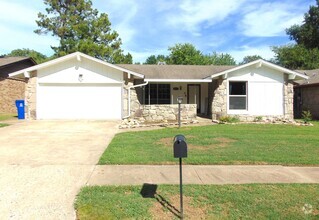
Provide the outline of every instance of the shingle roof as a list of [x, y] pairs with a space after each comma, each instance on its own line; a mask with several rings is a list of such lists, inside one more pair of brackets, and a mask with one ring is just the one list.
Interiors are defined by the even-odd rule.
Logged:
[[204, 79], [218, 73], [236, 67], [234, 66], [224, 66], [202, 65], [147, 65], [125, 64], [119, 64], [120, 67], [145, 75], [145, 79]]
[[308, 85], [317, 84], [319, 83], [319, 69], [316, 69], [312, 70], [295, 70], [298, 72], [306, 74], [309, 78], [304, 80], [299, 80], [295, 82], [302, 86], [304, 85]]
[[26, 57], [4, 57], [0, 58], [0, 67], [8, 65], [12, 63], [19, 62], [19, 61], [31, 59], [32, 58]]

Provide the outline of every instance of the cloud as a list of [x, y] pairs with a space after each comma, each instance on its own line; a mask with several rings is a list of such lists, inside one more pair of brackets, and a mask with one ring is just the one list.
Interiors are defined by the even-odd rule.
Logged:
[[273, 3], [265, 3], [254, 7], [252, 11], [244, 15], [242, 22], [240, 22], [239, 29], [242, 29], [243, 35], [251, 37], [266, 37], [281, 36], [285, 35], [285, 29], [288, 28], [294, 24], [300, 24], [303, 19], [303, 15], [304, 11], [300, 11], [297, 5], [291, 4], [291, 2], [286, 3], [280, 2]]
[[108, 14], [111, 22], [112, 24], [112, 29], [118, 32], [120, 37], [122, 40], [123, 44], [127, 44], [132, 41], [137, 32], [136, 28], [134, 26], [134, 20], [137, 14], [139, 5], [133, 0], [129, 1], [113, 0], [109, 0], [107, 5], [99, 1], [95, 1], [93, 7], [97, 7], [98, 8], [100, 12], [104, 12]]
[[178, 10], [174, 11], [169, 15], [168, 15], [166, 20], [167, 24], [173, 26], [173, 28], [178, 28], [186, 30], [190, 32], [195, 35], [200, 35], [200, 29], [209, 27], [214, 25], [220, 22], [225, 19], [231, 14], [239, 10], [240, 6], [246, 1], [244, 0], [225, 0], [221, 1], [203, 0], [183, 0], [181, 4], [179, 5]]
[[245, 45], [232, 50], [231, 50], [225, 52], [228, 53], [235, 59], [237, 63], [242, 61], [245, 56], [252, 55], [259, 55], [263, 58], [268, 60], [274, 57], [274, 54], [270, 47], [267, 45], [255, 46], [253, 47]]

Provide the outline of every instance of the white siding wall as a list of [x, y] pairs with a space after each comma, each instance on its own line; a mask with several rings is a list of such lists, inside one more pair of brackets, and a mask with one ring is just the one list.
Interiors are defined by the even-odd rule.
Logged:
[[[248, 91], [248, 110], [231, 110], [227, 109], [228, 114], [234, 114], [257, 115], [284, 115], [284, 100], [283, 96], [284, 74], [274, 70], [264, 67], [258, 68], [252, 67], [250, 68], [246, 68], [235, 72], [228, 75], [227, 81], [243, 81], [247, 81]], [[229, 83], [227, 89], [227, 96], [229, 91]], [[227, 97], [227, 104], [229, 101], [229, 97]]]
[[[81, 84], [88, 83], [122, 83], [123, 79], [123, 73], [120, 71], [106, 66], [83, 58], [81, 62], [79, 62], [75, 59], [68, 60], [62, 63], [57, 64], [46, 68], [38, 70], [38, 83], [83, 83]], [[81, 82], [79, 80], [79, 76], [81, 73], [83, 76], [83, 81]]]

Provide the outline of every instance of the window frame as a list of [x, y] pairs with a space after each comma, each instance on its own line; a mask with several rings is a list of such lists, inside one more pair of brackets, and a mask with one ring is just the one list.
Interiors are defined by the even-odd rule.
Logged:
[[[171, 104], [171, 84], [167, 83], [149, 83], [149, 84], [145, 86], [144, 93], [144, 105], [166, 105]], [[161, 88], [164, 90], [169, 90], [169, 93], [166, 98], [162, 98], [159, 96], [163, 96], [164, 93], [161, 92], [163, 91], [159, 91], [159, 85], [164, 85], [168, 88]], [[153, 91], [153, 95], [156, 94], [155, 97], [152, 98], [151, 96], [152, 92], [148, 98], [150, 91]], [[159, 103], [159, 101], [160, 99], [160, 102], [169, 101], [164, 103]], [[150, 87], [152, 86], [156, 87], [155, 89]], [[150, 96], [150, 100], [149, 98]]]
[[[227, 83], [227, 112], [231, 114], [247, 114], [249, 109], [248, 108], [248, 91], [249, 81], [247, 80], [228, 80]], [[241, 83], [246, 83], [246, 95], [230, 95], [230, 84], [234, 82], [236, 83], [243, 82]], [[246, 99], [246, 108], [244, 109], [230, 109], [230, 98], [233, 97], [245, 97]]]

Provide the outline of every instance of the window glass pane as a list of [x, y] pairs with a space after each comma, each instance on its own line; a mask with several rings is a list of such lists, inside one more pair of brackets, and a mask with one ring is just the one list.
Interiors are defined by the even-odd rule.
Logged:
[[245, 110], [246, 108], [246, 97], [229, 97], [229, 109], [234, 110]]
[[[150, 84], [145, 87], [145, 104], [170, 104], [170, 84]], [[150, 101], [149, 99], [150, 96]]]
[[229, 85], [230, 88], [229, 95], [246, 95], [246, 82], [230, 82]]

